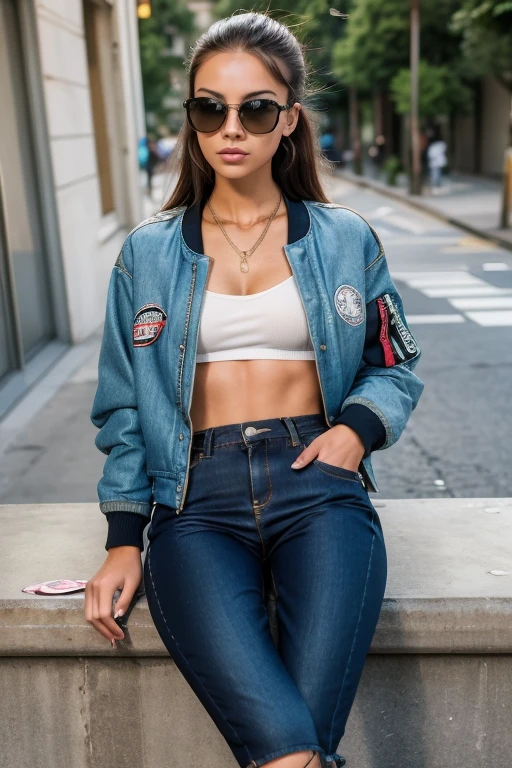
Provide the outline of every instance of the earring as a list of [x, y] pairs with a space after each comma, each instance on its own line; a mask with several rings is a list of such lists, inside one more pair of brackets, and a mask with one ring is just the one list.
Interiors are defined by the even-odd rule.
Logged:
[[284, 149], [287, 153], [291, 150], [291, 157], [287, 166], [285, 170], [289, 170], [295, 162], [296, 151], [295, 146], [293, 142], [288, 135], [282, 138], [282, 145]]

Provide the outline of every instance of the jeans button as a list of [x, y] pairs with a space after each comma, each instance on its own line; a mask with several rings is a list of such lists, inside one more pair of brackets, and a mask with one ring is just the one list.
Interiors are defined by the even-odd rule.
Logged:
[[253, 426], [248, 426], [244, 431], [246, 436], [250, 436], [255, 434], [256, 432], [256, 428]]

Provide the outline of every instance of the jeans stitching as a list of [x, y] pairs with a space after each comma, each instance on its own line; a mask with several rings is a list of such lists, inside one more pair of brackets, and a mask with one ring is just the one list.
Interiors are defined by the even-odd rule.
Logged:
[[182, 651], [177, 641], [171, 631], [168, 625], [160, 603], [155, 585], [153, 579], [150, 561], [150, 552], [151, 548], [149, 545], [147, 553], [148, 567], [152, 585], [157, 604], [166, 628], [177, 647], [184, 661], [191, 671], [196, 681], [202, 688], [222, 719], [231, 730], [247, 752], [250, 759], [250, 753], [247, 747], [236, 731], [223, 714], [214, 700], [188, 661], [185, 654]]
[[272, 486], [271, 475], [268, 460], [268, 455], [267, 442], [265, 439], [265, 462], [270, 490], [269, 489], [269, 494], [267, 500], [263, 503], [257, 505], [261, 511], [262, 508], [268, 505], [272, 497], [273, 491]]
[[[366, 596], [367, 589], [371, 568], [373, 553], [375, 538], [375, 530], [373, 533], [369, 557], [366, 580], [357, 623], [354, 633], [354, 635], [345, 672], [336, 705], [334, 709], [329, 738], [329, 744], [331, 744], [333, 726], [335, 717], [345, 686], [347, 675], [349, 670], [354, 648], [358, 632], [362, 614]], [[372, 520], [371, 524], [373, 530], [374, 524], [374, 514], [372, 510]]]
[[[321, 462], [321, 460], [314, 458], [313, 462], [317, 467], [321, 471], [328, 475], [334, 476], [339, 479], [345, 479], [360, 484], [360, 480], [359, 477], [352, 477], [343, 475], [339, 475], [334, 472], [330, 472], [318, 463], [319, 462], [326, 464], [326, 462]], [[337, 469], [346, 470], [344, 471], [350, 472], [352, 471], [341, 467], [337, 467]]]

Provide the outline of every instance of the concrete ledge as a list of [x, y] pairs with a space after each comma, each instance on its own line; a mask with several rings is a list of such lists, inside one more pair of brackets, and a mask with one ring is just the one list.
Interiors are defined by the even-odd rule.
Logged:
[[[382, 521], [388, 551], [389, 577], [380, 620], [341, 744], [335, 750], [346, 756], [348, 768], [509, 768], [512, 743], [510, 708], [512, 693], [512, 499], [372, 500]], [[20, 592], [29, 583], [61, 577], [90, 579], [105, 559], [106, 521], [96, 504], [0, 505], [2, 578], [0, 592], [0, 768], [87, 768], [106, 765], [123, 768], [201, 765], [218, 768], [238, 765], [220, 732], [173, 662], [153, 626], [145, 597], [140, 600], [129, 618], [126, 640], [115, 650], [83, 617], [83, 596], [37, 597]], [[491, 570], [508, 571], [507, 575], [491, 575]], [[271, 629], [273, 608], [269, 602]]]
[[[499, 499], [377, 500], [372, 499], [382, 522], [388, 554], [388, 580], [385, 599], [370, 653], [512, 653], [512, 498]], [[95, 504], [0, 505], [2, 578], [0, 590], [0, 656], [169, 656], [152, 622], [145, 597], [141, 599], [130, 616], [125, 641], [119, 643], [116, 650], [84, 619], [82, 594], [55, 597], [33, 596], [22, 592], [23, 587], [34, 582], [60, 578], [91, 578], [105, 558], [106, 520]], [[506, 575], [493, 575], [490, 571], [507, 571]]]

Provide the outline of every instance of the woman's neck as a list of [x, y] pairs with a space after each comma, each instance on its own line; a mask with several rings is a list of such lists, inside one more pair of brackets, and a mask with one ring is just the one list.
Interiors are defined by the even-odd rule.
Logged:
[[[252, 225], [262, 218], [270, 215], [282, 193], [278, 186], [271, 177], [267, 184], [250, 184], [250, 190], [248, 184], [234, 184], [225, 179], [217, 180], [213, 189], [209, 201], [217, 216], [223, 221], [239, 225], [241, 228]], [[211, 216], [208, 206], [203, 211]]]

